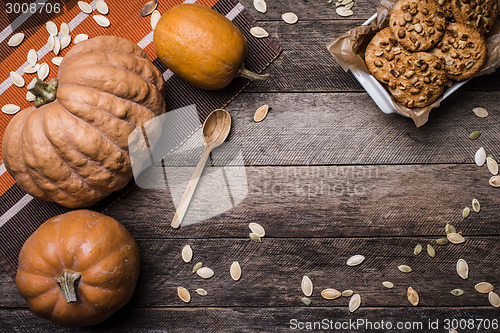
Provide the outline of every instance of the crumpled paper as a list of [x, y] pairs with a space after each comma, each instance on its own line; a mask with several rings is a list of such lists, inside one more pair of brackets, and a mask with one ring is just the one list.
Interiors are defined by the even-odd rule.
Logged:
[[[388, 26], [390, 13], [397, 0], [381, 0], [377, 9], [377, 17], [367, 25], [359, 26], [348, 31], [338, 37], [326, 46], [341, 67], [346, 71], [355, 68], [370, 74], [364, 61], [364, 55], [366, 47], [374, 35], [380, 30]], [[487, 51], [487, 58], [483, 67], [474, 77], [494, 72], [500, 65], [500, 18], [498, 18], [493, 28], [486, 37]], [[398, 113], [411, 117], [418, 128], [423, 125], [428, 121], [428, 117], [431, 110], [439, 106], [443, 99], [442, 97], [430, 105], [423, 108], [408, 108], [391, 99]]]

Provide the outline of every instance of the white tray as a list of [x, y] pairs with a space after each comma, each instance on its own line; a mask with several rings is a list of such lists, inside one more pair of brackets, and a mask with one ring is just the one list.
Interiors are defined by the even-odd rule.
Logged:
[[[390, 94], [386, 88], [377, 80], [371, 75], [366, 73], [361, 70], [353, 68], [351, 71], [354, 76], [360, 83], [377, 105], [384, 113], [388, 114], [393, 113], [397, 113], [392, 101]], [[444, 92], [443, 99], [444, 100], [458, 89], [469, 80], [465, 80], [467, 81], [455, 82]], [[367, 26], [372, 20], [376, 19], [377, 15], [375, 14], [362, 24]]]

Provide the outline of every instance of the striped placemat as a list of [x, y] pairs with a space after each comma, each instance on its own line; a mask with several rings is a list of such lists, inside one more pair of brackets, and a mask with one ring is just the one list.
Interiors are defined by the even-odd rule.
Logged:
[[[153, 34], [151, 30], [150, 17], [140, 17], [139, 12], [145, 1], [105, 0], [111, 10], [107, 16], [111, 23], [110, 27], [104, 28], [97, 25], [91, 15], [81, 12], [76, 1], [68, 1], [58, 14], [49, 14], [44, 11], [33, 13], [29, 12], [8, 18], [0, 23], [0, 58], [2, 73], [0, 80], [0, 106], [7, 104], [15, 104], [24, 109], [32, 104], [25, 99], [27, 89], [14, 86], [9, 76], [9, 71], [14, 71], [22, 75], [28, 84], [36, 74], [23, 74], [23, 68], [28, 65], [26, 57], [30, 49], [35, 49], [40, 63], [48, 63], [50, 70], [49, 79], [57, 76], [57, 67], [50, 61], [55, 56], [53, 52], [49, 52], [46, 44], [49, 35], [45, 27], [46, 21], [51, 20], [59, 27], [63, 21], [69, 24], [72, 38], [81, 33], [87, 34], [90, 38], [99, 35], [114, 35], [124, 37], [135, 42], [144, 49], [152, 61], [161, 71], [166, 81], [167, 101], [167, 112], [188, 105], [195, 104], [202, 122], [212, 110], [227, 106], [250, 82], [237, 77], [228, 87], [218, 91], [206, 91], [191, 86], [183, 81], [166, 68], [156, 56], [153, 43]], [[57, 204], [40, 201], [21, 190], [6, 170], [2, 160], [0, 162], [0, 262], [13, 277], [17, 268], [17, 257], [24, 242], [45, 220], [69, 210]], [[256, 21], [245, 9], [242, 4], [234, 0], [160, 0], [157, 10], [161, 13], [181, 3], [198, 3], [209, 6], [229, 18], [247, 37], [250, 51], [244, 65], [250, 70], [260, 73], [281, 53], [281, 46], [272, 38], [257, 39], [249, 33], [250, 28], [257, 25]], [[104, 212], [131, 187], [132, 183], [126, 188], [117, 192], [90, 209]], [[22, 44], [14, 48], [8, 46], [7, 43], [11, 36], [22, 31], [26, 37]], [[0, 144], [6, 127], [13, 116], [0, 113]], [[198, 129], [182, 125], [178, 130], [181, 134], [179, 144]], [[41, 4], [51, 2], [46, 0], [34, 0], [39, 9]], [[62, 58], [71, 46], [61, 51]], [[89, 4], [95, 9], [95, 0]], [[179, 124], [183, 120], [180, 113]]]

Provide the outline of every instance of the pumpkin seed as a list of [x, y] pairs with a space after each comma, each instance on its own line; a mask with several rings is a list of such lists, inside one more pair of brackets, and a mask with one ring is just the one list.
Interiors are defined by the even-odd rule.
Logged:
[[48, 50], [49, 52], [53, 51], [54, 47], [54, 38], [55, 40], [54, 36], [50, 35], [49, 35], [47, 43]]
[[351, 2], [344, 6], [346, 10], [350, 9], [349, 10], [354, 6], [354, 2], [351, 1]]
[[74, 41], [73, 39], [74, 44], [78, 44], [80, 42], [88, 39], [89, 38], [88, 35], [84, 34], [78, 34], [74, 39]]
[[422, 246], [421, 244], [417, 244], [414, 249], [413, 253], [415, 254], [413, 255], [418, 255], [420, 254], [422, 250]]
[[189, 303], [191, 299], [191, 297], [189, 291], [185, 288], [179, 286], [177, 289], [177, 293], [180, 299], [186, 303]]
[[388, 281], [384, 281], [383, 283], [382, 281], [382, 285], [387, 288], [390, 289], [394, 288], [394, 284], [392, 282]]
[[214, 275], [214, 271], [211, 269], [207, 267], [201, 267], [203, 268], [199, 268], [196, 272], [197, 275], [205, 279], [209, 279], [210, 278]]
[[249, 236], [252, 241], [257, 242], [261, 242], [261, 238], [256, 234], [252, 232], [253, 233], [249, 233]]
[[465, 240], [463, 236], [458, 233], [449, 233], [447, 236], [447, 238], [451, 243], [456, 244], [460, 244], [464, 242], [465, 242]]
[[201, 288], [199, 288], [195, 290], [196, 293], [201, 296], [206, 296], [208, 295], [207, 291]]
[[265, 235], [265, 230], [260, 224], [254, 223], [250, 223], [249, 226], [250, 230], [255, 234], [260, 237], [264, 237]]
[[313, 284], [309, 277], [304, 275], [301, 284], [301, 288], [305, 296], [311, 296], [313, 292]]
[[479, 138], [482, 133], [481, 131], [476, 131], [472, 132], [469, 136], [469, 138], [473, 140]]
[[46, 28], [49, 34], [53, 36], [57, 36], [58, 32], [58, 30], [57, 26], [54, 22], [50, 21], [49, 20], [46, 24]]
[[230, 273], [231, 277], [234, 281], [238, 281], [240, 279], [241, 275], [241, 268], [240, 264], [236, 261], [234, 261], [231, 265], [230, 269]]
[[477, 213], [479, 213], [480, 209], [480, 204], [479, 202], [475, 197], [472, 201], [472, 209]]
[[349, 310], [351, 313], [355, 311], [360, 307], [361, 303], [361, 298], [359, 294], [354, 294], [351, 298], [349, 302]]
[[456, 230], [454, 226], [450, 224], [447, 223], [445, 227], [445, 230], [446, 234], [455, 233], [456, 233]]
[[250, 30], [250, 32], [254, 37], [259, 38], [264, 38], [269, 36], [268, 32], [264, 29], [260, 27], [252, 27]]
[[432, 258], [434, 258], [436, 254], [435, 250], [432, 245], [428, 244], [427, 247], [427, 251], [428, 255]]
[[141, 8], [140, 13], [140, 15], [143, 17], [147, 16], [153, 12], [157, 7], [158, 2], [157, 0], [153, 0], [148, 2]]
[[262, 13], [266, 13], [267, 9], [267, 5], [265, 1], [263, 0], [254, 0], [253, 3], [254, 8], [259, 12]]
[[492, 291], [490, 291], [488, 295], [488, 299], [491, 305], [496, 308], [500, 307], [500, 296], [494, 292]]
[[478, 149], [475, 154], [475, 162], [477, 166], [483, 166], [486, 161], [486, 152], [484, 148], [482, 147]]
[[470, 209], [469, 207], [465, 207], [462, 212], [462, 216], [463, 218], [467, 218], [468, 217], [470, 213]]
[[486, 161], [488, 169], [492, 175], [497, 175], [499, 171], [498, 163], [490, 156], [488, 156]]
[[23, 42], [25, 36], [24, 33], [16, 33], [9, 39], [8, 44], [9, 46], [14, 47], [18, 46], [19, 45]]
[[105, 28], [110, 26], [110, 22], [109, 19], [102, 15], [93, 15], [93, 19], [94, 19], [96, 23], [102, 27], [106, 27]]
[[355, 255], [351, 257], [347, 260], [347, 265], [350, 266], [356, 266], [362, 263], [365, 259], [366, 258], [362, 255]]
[[32, 93], [29, 91], [27, 91], [26, 98], [27, 101], [32, 102], [35, 100], [36, 96]]
[[31, 66], [29, 65], [23, 68], [23, 72], [28, 74], [32, 74], [37, 72], [40, 66], [39, 64], [34, 65], [36, 66]]
[[263, 105], [257, 109], [254, 115], [254, 122], [260, 122], [266, 118], [269, 108], [269, 106], [267, 105]]
[[182, 257], [183, 261], [187, 263], [191, 262], [193, 256], [193, 252], [191, 247], [189, 246], [191, 245], [185, 245], [182, 250]]
[[488, 114], [487, 110], [481, 107], [475, 107], [477, 108], [473, 108], [473, 111], [478, 117], [483, 118], [488, 116]]
[[71, 36], [67, 35], [65, 36], [63, 36], [63, 37], [60, 41], [61, 46], [60, 47], [61, 50], [65, 48], [70, 45], [71, 41]]
[[460, 277], [465, 280], [466, 279], [468, 279], [469, 272], [469, 268], [467, 263], [465, 260], [461, 259], [460, 258], [457, 262], [456, 267], [457, 272]]
[[463, 295], [464, 293], [465, 292], [461, 289], [455, 289], [450, 292], [453, 295], [458, 297], [459, 296]]
[[25, 81], [21, 75], [16, 72], [12, 71], [10, 73], [10, 78], [14, 85], [21, 88], [22, 87], [25, 85]]
[[411, 305], [416, 306], [418, 305], [419, 301], [419, 296], [416, 290], [415, 290], [411, 287], [409, 287], [407, 291], [407, 296], [409, 301]]
[[39, 68], [38, 71], [38, 78], [43, 81], [44, 80], [46, 79], [49, 74], [49, 67], [47, 63], [42, 63]]
[[15, 114], [20, 111], [21, 108], [19, 106], [12, 104], [7, 104], [2, 107], [2, 112], [10, 115]]
[[306, 297], [302, 297], [301, 300], [304, 305], [309, 306], [311, 303], [312, 302], [310, 298]]
[[61, 49], [61, 41], [56, 37], [54, 37], [54, 47], [53, 51], [56, 56], [58, 55]]
[[109, 12], [109, 10], [108, 6], [104, 0], [97, 0], [96, 3], [96, 8], [99, 13], [103, 15], [107, 15]]
[[490, 178], [489, 183], [491, 186], [496, 187], [500, 187], [500, 176], [494, 176]]
[[412, 268], [410, 266], [406, 265], [399, 265], [398, 268], [401, 272], [406, 273], [410, 273], [412, 272]]
[[157, 24], [161, 17], [161, 15], [159, 11], [158, 10], [154, 10], [151, 17], [151, 25], [153, 32], [155, 29]]
[[481, 282], [475, 285], [475, 289], [477, 292], [486, 294], [494, 290], [494, 286], [491, 284], [487, 282]]
[[439, 245], [444, 246], [448, 244], [449, 243], [448, 239], [443, 237], [444, 238], [440, 238], [436, 240], [436, 243]]
[[354, 290], [351, 290], [347, 289], [349, 290], [345, 290], [342, 292], [342, 296], [344, 297], [348, 297], [352, 296], [354, 292], [352, 291]]
[[83, 1], [78, 1], [78, 5], [81, 11], [87, 14], [91, 14], [92, 12], [92, 7], [87, 3]]
[[327, 288], [329, 289], [324, 289], [321, 293], [321, 295], [324, 299], [331, 300], [341, 297], [341, 292], [335, 289]]
[[295, 14], [291, 12], [287, 12], [287, 13], [282, 14], [282, 17], [283, 21], [289, 24], [295, 24], [298, 20], [298, 16]]
[[353, 11], [350, 9], [346, 8], [342, 6], [340, 6], [336, 8], [336, 12], [339, 16], [346, 17], [351, 16], [353, 15]]
[[30, 49], [27, 56], [27, 61], [29, 65], [33, 66], [37, 63], [38, 59], [36, 51], [34, 49]]
[[62, 22], [60, 27], [60, 31], [63, 36], [69, 36], [70, 32], [70, 29], [68, 24], [64, 22]]
[[193, 269], [193, 273], [196, 273], [198, 269], [199, 270], [203, 266], [202, 262], [198, 262], [198, 263], [194, 265]]

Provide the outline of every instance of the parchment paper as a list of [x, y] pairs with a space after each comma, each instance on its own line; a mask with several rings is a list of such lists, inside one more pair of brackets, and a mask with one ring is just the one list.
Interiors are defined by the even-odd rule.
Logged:
[[[397, 0], [381, 0], [377, 9], [377, 18], [371, 21], [369, 25], [361, 26], [352, 29], [341, 35], [327, 45], [327, 48], [342, 68], [347, 71], [353, 68], [359, 69], [370, 74], [364, 61], [364, 53], [366, 47], [374, 35], [380, 30], [388, 26], [390, 13]], [[492, 30], [486, 37], [487, 49], [487, 58], [483, 67], [474, 77], [494, 72], [500, 65], [500, 18], [498, 18]], [[442, 97], [427, 107], [421, 108], [414, 108], [410, 109], [398, 103], [392, 98], [392, 102], [398, 113], [411, 117], [418, 128], [427, 122], [430, 111], [440, 105]]]

